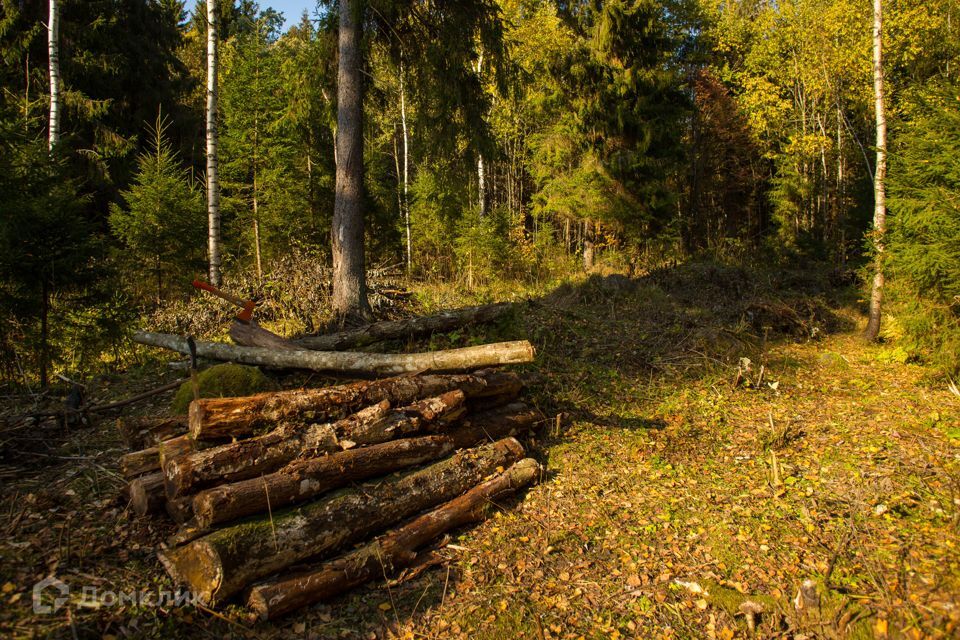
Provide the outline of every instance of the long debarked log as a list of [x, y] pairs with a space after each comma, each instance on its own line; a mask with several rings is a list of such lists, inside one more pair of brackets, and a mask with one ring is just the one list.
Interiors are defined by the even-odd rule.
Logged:
[[[383, 376], [424, 371], [452, 371], [478, 369], [484, 367], [532, 362], [534, 358], [534, 348], [527, 340], [521, 340], [424, 353], [398, 354], [323, 351], [303, 349], [292, 350], [258, 347], [246, 347], [202, 341], [196, 342], [198, 356], [209, 359], [272, 367]], [[145, 332], [138, 332], [133, 335], [134, 342], [168, 349], [184, 354], [190, 353], [186, 339], [176, 335]]]
[[467, 325], [493, 322], [502, 316], [513, 307], [513, 303], [496, 303], [443, 312], [435, 315], [398, 320], [377, 322], [358, 329], [325, 335], [304, 337], [290, 341], [301, 348], [324, 351], [341, 351], [364, 346], [378, 342], [449, 331]]
[[499, 467], [506, 467], [523, 457], [523, 448], [515, 439], [509, 438], [475, 449], [467, 450], [415, 472], [374, 485], [343, 491], [321, 500], [214, 532], [173, 550], [162, 551], [157, 555], [175, 582], [186, 584], [194, 595], [205, 604], [222, 602], [251, 583], [304, 560], [323, 557], [419, 512], [450, 500], [476, 485]]
[[366, 381], [318, 389], [302, 389], [263, 393], [244, 397], [199, 399], [190, 404], [190, 433], [195, 440], [213, 440], [246, 437], [261, 428], [287, 422], [321, 422], [331, 419], [338, 419], [355, 412], [364, 407], [386, 401], [398, 406], [457, 389], [462, 390], [467, 398], [482, 398], [518, 392], [523, 387], [519, 378], [515, 373], [490, 370], [468, 374], [401, 376], [373, 381]]
[[463, 414], [464, 394], [458, 389], [436, 397], [424, 399], [392, 412], [387, 401], [366, 408], [335, 423], [308, 425], [285, 424], [264, 435], [186, 455], [162, 466], [166, 477], [166, 490], [169, 497], [178, 497], [213, 484], [238, 481], [274, 471], [298, 457], [314, 456], [354, 446], [359, 442], [363, 444], [381, 442], [424, 429], [429, 424], [445, 425]]
[[247, 599], [248, 606], [262, 620], [274, 619], [292, 611], [325, 599], [331, 598], [363, 583], [409, 565], [416, 558], [417, 550], [443, 533], [464, 525], [484, 518], [490, 506], [497, 500], [535, 481], [540, 474], [540, 465], [530, 457], [518, 462], [505, 471], [445, 504], [357, 550], [321, 565], [315, 570], [257, 585], [251, 589]]
[[448, 434], [398, 440], [310, 459], [296, 460], [274, 473], [229, 484], [220, 485], [198, 493], [192, 500], [196, 527], [205, 528], [281, 507], [302, 502], [354, 482], [380, 476], [441, 457], [455, 449], [472, 446], [492, 436], [496, 440], [509, 435], [520, 435], [533, 425], [538, 415], [520, 403], [505, 410], [491, 411], [487, 415], [470, 418], [470, 424], [453, 430]]

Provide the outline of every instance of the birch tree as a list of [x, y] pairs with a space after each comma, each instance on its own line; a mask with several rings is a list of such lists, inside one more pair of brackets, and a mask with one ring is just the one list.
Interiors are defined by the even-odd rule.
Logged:
[[884, 82], [882, 61], [883, 57], [883, 25], [882, 0], [873, 0], [873, 74], [876, 128], [876, 166], [874, 174], [874, 192], [875, 196], [872, 238], [874, 251], [875, 270], [870, 300], [869, 319], [864, 335], [867, 340], [873, 341], [877, 339], [880, 328], [884, 281], [883, 259], [886, 224], [886, 195], [885, 191], [886, 167], [887, 127], [885, 113]]
[[59, 141], [60, 135], [60, 76], [59, 53], [59, 9], [57, 0], [49, 0], [48, 39], [49, 69], [50, 97], [48, 146], [51, 153]]
[[215, 0], [207, 0], [207, 80], [206, 103], [206, 178], [207, 194], [209, 279], [216, 286], [221, 285], [221, 226], [218, 167], [217, 103], [218, 95], [218, 59], [217, 8]]

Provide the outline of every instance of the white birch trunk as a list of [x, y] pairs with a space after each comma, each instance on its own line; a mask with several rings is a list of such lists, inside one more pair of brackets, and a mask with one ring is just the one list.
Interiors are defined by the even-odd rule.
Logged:
[[60, 78], [59, 55], [59, 10], [57, 0], [49, 0], [48, 41], [49, 67], [50, 97], [48, 147], [51, 152], [59, 141], [60, 135]]
[[486, 186], [484, 161], [482, 155], [478, 155], [477, 163], [478, 185], [479, 208], [480, 216], [481, 218], [486, 216], [487, 211]]
[[876, 169], [874, 175], [875, 205], [872, 236], [875, 254], [875, 272], [871, 292], [869, 318], [865, 333], [866, 340], [875, 340], [879, 335], [884, 282], [883, 261], [885, 228], [886, 224], [886, 201], [885, 192], [887, 129], [885, 112], [884, 84], [882, 58], [882, 33], [883, 29], [882, 0], [874, 0], [873, 23], [873, 71], [876, 125]]
[[401, 119], [403, 138], [403, 195], [402, 206], [405, 226], [406, 242], [407, 273], [410, 274], [412, 269], [412, 249], [411, 228], [408, 193], [409, 177], [408, 146], [408, 133], [405, 102], [405, 92], [404, 79], [405, 71], [401, 52], [400, 75]]
[[215, 0], [208, 0], [207, 5], [207, 92], [206, 115], [206, 173], [207, 191], [209, 279], [214, 286], [221, 286], [221, 226], [218, 172], [218, 134], [217, 130], [218, 92], [218, 30], [216, 4]]

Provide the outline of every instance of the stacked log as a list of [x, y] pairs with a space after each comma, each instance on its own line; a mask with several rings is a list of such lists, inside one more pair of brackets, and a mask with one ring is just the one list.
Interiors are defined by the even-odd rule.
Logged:
[[[121, 460], [133, 509], [140, 515], [165, 513], [181, 526], [158, 556], [174, 581], [186, 585], [204, 606], [219, 606], [242, 594], [255, 615], [269, 620], [382, 575], [383, 567], [401, 568], [412, 561], [418, 550], [449, 529], [483, 518], [491, 500], [533, 482], [540, 467], [527, 457], [520, 439], [536, 426], [538, 414], [518, 398], [523, 387], [518, 376], [509, 372], [483, 370], [472, 373], [405, 375], [326, 388], [271, 392], [240, 398], [199, 399], [191, 403], [187, 432], [171, 431]], [[385, 563], [372, 565], [374, 555]]]

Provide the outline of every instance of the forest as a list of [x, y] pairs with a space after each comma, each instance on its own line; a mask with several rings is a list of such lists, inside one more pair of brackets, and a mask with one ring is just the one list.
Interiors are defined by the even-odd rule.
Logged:
[[[371, 3], [364, 8], [362, 40], [362, 208], [367, 266], [396, 266], [406, 278], [483, 287], [495, 282], [541, 285], [599, 264], [636, 270], [704, 254], [734, 261], [817, 263], [862, 280], [871, 258], [876, 155], [870, 6], [843, 2], [519, 2]], [[47, 2], [5, 0], [3, 12], [2, 200], [3, 376], [14, 385], [46, 384], [53, 370], [86, 376], [129, 363], [128, 327], [186, 297], [192, 276], [208, 272], [205, 122], [207, 8], [176, 1], [62, 1], [60, 20], [60, 120], [57, 147], [48, 154]], [[330, 266], [336, 163], [337, 12], [322, 3], [283, 31], [281, 15], [252, 1], [219, 3], [219, 269], [228, 284], [248, 292], [283, 292], [291, 270], [316, 274]], [[887, 11], [883, 61], [889, 133], [889, 245], [882, 258], [906, 354], [957, 371], [960, 348], [956, 309], [960, 264], [956, 195], [958, 32], [955, 3], [896, 0]], [[291, 329], [316, 330], [325, 308], [299, 309], [292, 302]]]
[[[245, 0], [0, 0], [0, 477], [4, 478], [0, 627], [16, 637], [192, 637], [203, 624], [225, 637], [711, 637], [952, 637], [960, 631], [960, 465], [960, 4], [952, 0], [327, 0], [294, 3]], [[142, 589], [137, 573], [160, 588], [184, 583], [199, 600], [182, 607], [83, 605], [38, 615], [38, 579]], [[304, 476], [324, 489], [294, 488]], [[236, 560], [234, 534], [249, 554]]]

